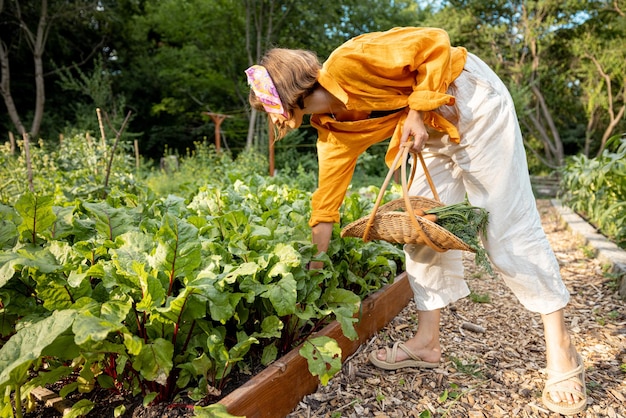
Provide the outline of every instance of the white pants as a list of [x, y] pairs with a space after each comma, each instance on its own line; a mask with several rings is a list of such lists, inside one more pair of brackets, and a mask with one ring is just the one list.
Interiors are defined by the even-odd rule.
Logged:
[[[448, 92], [456, 97], [455, 106], [442, 106], [438, 111], [458, 127], [461, 135], [460, 145], [450, 142], [448, 136], [431, 135], [423, 154], [441, 201], [445, 204], [462, 202], [467, 194], [471, 204], [487, 209], [490, 214], [486, 237], [483, 242], [491, 263], [520, 302], [531, 311], [546, 314], [563, 308], [569, 302], [569, 294], [561, 279], [558, 263], [543, 231], [531, 186], [522, 138], [513, 102], [504, 84], [490, 68], [474, 55], [468, 53], [468, 60], [462, 73], [451, 85]], [[405, 245], [406, 267], [418, 310], [433, 310], [443, 307], [471, 293], [465, 281], [460, 250], [439, 253], [425, 246]], [[432, 196], [419, 165], [410, 195]]]

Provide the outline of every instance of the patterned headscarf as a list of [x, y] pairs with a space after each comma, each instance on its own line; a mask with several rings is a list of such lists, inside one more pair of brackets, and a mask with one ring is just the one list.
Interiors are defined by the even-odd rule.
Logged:
[[245, 71], [250, 86], [259, 100], [262, 104], [266, 112], [271, 113], [280, 114], [287, 118], [289, 117], [283, 106], [275, 86], [266, 68], [260, 65], [253, 65]]

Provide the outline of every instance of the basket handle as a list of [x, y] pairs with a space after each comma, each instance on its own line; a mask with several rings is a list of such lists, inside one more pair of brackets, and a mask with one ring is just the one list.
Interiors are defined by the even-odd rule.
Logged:
[[[433, 242], [424, 232], [420, 224], [417, 219], [417, 215], [421, 216], [425, 213], [420, 210], [421, 214], [419, 213], [416, 215], [411, 203], [408, 191], [409, 187], [407, 184], [405, 172], [406, 172], [406, 157], [402, 162], [402, 186], [404, 199], [407, 213], [408, 213], [410, 218], [418, 233], [427, 246], [438, 252], [443, 252], [447, 251]], [[435, 200], [440, 201], [432, 180], [432, 179], [424, 161], [421, 153], [416, 153], [424, 170], [424, 172], [430, 187], [433, 193]], [[412, 165], [415, 167], [416, 163]]]
[[369, 232], [374, 221], [376, 213], [381, 203], [386, 189], [392, 177], [398, 162], [400, 158], [404, 155], [404, 158], [406, 158], [406, 152], [402, 151], [403, 152], [398, 152], [392, 164], [391, 165], [387, 175], [383, 182], [378, 195], [373, 209], [369, 219], [365, 227], [362, 239], [365, 243], [369, 241]]
[[[423, 231], [415, 216], [422, 216], [425, 214], [423, 210], [416, 211], [413, 209], [409, 199], [408, 190], [413, 181], [416, 170], [416, 164], [413, 165], [409, 181], [407, 186], [406, 171], [406, 163], [408, 154], [412, 145], [411, 141], [399, 145], [403, 149], [396, 156], [381, 187], [371, 214], [364, 230], [362, 240], [365, 242], [369, 241], [369, 232], [374, 222], [376, 214], [381, 203], [386, 189], [392, 177], [398, 162], [402, 157], [402, 182], [403, 194], [407, 211], [420, 236], [428, 246], [439, 252], [446, 251], [435, 244]], [[429, 172], [424, 161], [421, 153], [416, 153], [419, 159], [432, 192], [435, 199], [440, 202], [439, 197]]]

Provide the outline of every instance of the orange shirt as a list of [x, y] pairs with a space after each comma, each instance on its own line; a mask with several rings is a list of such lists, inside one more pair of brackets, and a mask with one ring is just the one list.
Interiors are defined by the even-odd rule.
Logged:
[[445, 93], [449, 85], [462, 71], [468, 54], [463, 47], [452, 47], [447, 33], [441, 29], [429, 28], [395, 28], [388, 31], [365, 34], [352, 39], [335, 50], [326, 61], [321, 69], [318, 81], [326, 89], [343, 102], [348, 110], [371, 112], [401, 110], [385, 116], [347, 122], [336, 121], [328, 114], [315, 114], [311, 116], [311, 123], [318, 131], [319, 186], [312, 198], [312, 214], [309, 224], [313, 226], [321, 222], [339, 222], [339, 210], [351, 181], [358, 156], [372, 145], [392, 137], [385, 160], [389, 166], [398, 152], [402, 126], [410, 109], [424, 112], [426, 125], [449, 135], [452, 141], [459, 142], [460, 136], [455, 126], [438, 114], [431, 111], [443, 105], [454, 105], [454, 97]]

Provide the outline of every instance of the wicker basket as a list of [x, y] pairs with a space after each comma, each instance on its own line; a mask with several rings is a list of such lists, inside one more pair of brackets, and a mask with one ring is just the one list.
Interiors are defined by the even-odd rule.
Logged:
[[[371, 215], [359, 219], [345, 226], [341, 232], [341, 237], [354, 237], [361, 238], [365, 241], [374, 240], [382, 240], [394, 243], [426, 245], [439, 252], [455, 249], [474, 252], [469, 246], [456, 236], [444, 228], [429, 220], [422, 217], [426, 210], [436, 207], [445, 206], [440, 201], [429, 173], [421, 154], [417, 154], [425, 173], [426, 177], [435, 199], [418, 196], [408, 197], [408, 190], [415, 174], [416, 163], [413, 168], [408, 186], [406, 176], [406, 164], [410, 143], [398, 153], [380, 190], [378, 197]], [[403, 163], [401, 167], [403, 198], [394, 200], [381, 206], [382, 198], [400, 157]]]

